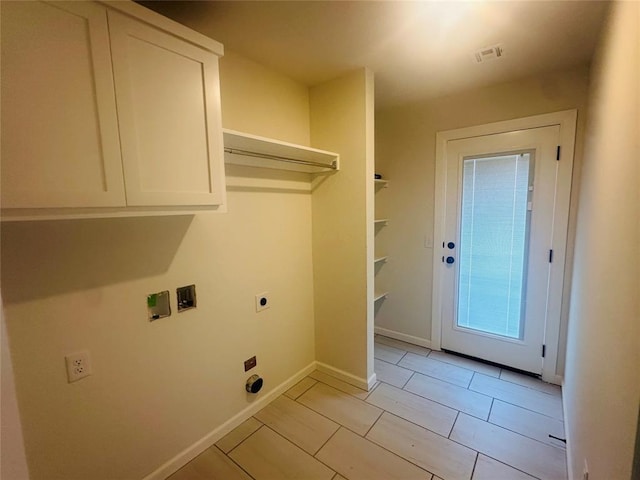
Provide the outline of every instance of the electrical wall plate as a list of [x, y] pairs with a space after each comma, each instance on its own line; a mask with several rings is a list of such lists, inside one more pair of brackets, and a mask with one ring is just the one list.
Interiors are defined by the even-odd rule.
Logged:
[[248, 371], [253, 368], [257, 365], [257, 358], [258, 357], [254, 356], [249, 359], [244, 361], [244, 368], [245, 372]]
[[255, 296], [256, 302], [256, 312], [259, 312], [264, 310], [270, 308], [270, 301], [269, 294], [268, 292], [264, 292]]
[[171, 315], [170, 301], [169, 290], [147, 295], [147, 305], [149, 322], [162, 318], [167, 317]]
[[65, 360], [67, 373], [68, 383], [74, 382], [92, 374], [92, 373], [89, 351], [82, 351], [65, 356]]
[[195, 284], [187, 286], [177, 288], [177, 299], [178, 311], [179, 313], [185, 310], [191, 309], [196, 307], [196, 295]]

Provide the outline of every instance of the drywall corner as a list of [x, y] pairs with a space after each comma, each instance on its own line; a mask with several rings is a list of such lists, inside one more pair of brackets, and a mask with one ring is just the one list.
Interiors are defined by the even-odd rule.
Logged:
[[334, 174], [315, 178], [312, 190], [312, 205], [316, 360], [359, 378], [369, 379], [373, 373], [373, 175], [374, 163], [373, 152], [374, 116], [373, 93], [373, 75], [365, 68], [310, 89], [311, 145], [340, 153], [340, 171]]
[[1, 385], [0, 389], [1, 395], [0, 403], [1, 407], [0, 412], [0, 478], [7, 480], [19, 479], [27, 480], [29, 475], [24, 446], [22, 429], [15, 390], [13, 371], [4, 316], [4, 307], [0, 311], [0, 317], [1, 329], [0, 333], [1, 347]]
[[[565, 426], [568, 442], [568, 467], [576, 479], [581, 475], [584, 463], [588, 461], [590, 478], [634, 479], [632, 472], [635, 453], [640, 397], [640, 300], [637, 293], [640, 270], [640, 200], [638, 186], [640, 176], [638, 132], [640, 128], [640, 36], [640, 4], [636, 2], [613, 2], [593, 65], [589, 109], [590, 116], [585, 136], [585, 154], [581, 177], [564, 386], [563, 395], [566, 403]], [[611, 239], [615, 239], [615, 257], [601, 254], [611, 247]]]

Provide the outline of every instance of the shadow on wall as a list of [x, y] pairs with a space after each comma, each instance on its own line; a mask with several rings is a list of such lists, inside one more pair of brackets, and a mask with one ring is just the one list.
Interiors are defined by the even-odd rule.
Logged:
[[636, 480], [640, 479], [640, 406], [639, 404], [638, 419], [636, 433], [636, 439], [634, 453], [633, 467], [631, 479], [635, 479]]
[[225, 173], [227, 181], [227, 191], [248, 192], [277, 193], [297, 193], [310, 194], [309, 179], [309, 174], [284, 170], [267, 168], [258, 168], [250, 166], [246, 166], [230, 164], [225, 164]]
[[193, 215], [177, 216], [65, 220], [61, 221], [13, 222], [2, 224], [1, 251], [1, 271], [3, 300], [5, 305], [25, 302], [71, 292], [88, 289], [161, 274], [167, 271], [193, 219]]

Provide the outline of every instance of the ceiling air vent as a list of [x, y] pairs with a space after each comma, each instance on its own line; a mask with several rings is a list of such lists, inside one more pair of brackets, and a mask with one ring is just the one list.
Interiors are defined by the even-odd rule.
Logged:
[[476, 63], [482, 63], [494, 59], [501, 57], [504, 53], [502, 45], [498, 44], [493, 46], [486, 47], [478, 50], [474, 54], [474, 58]]

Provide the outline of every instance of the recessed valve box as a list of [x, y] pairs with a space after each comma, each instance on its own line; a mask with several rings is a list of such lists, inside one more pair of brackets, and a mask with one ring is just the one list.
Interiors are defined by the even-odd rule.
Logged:
[[195, 285], [190, 285], [183, 287], [177, 288], [177, 298], [178, 312], [182, 312], [182, 311], [196, 307], [196, 296]]
[[170, 301], [169, 290], [151, 294], [147, 295], [147, 304], [149, 321], [153, 321], [162, 318], [167, 317], [171, 315]]

